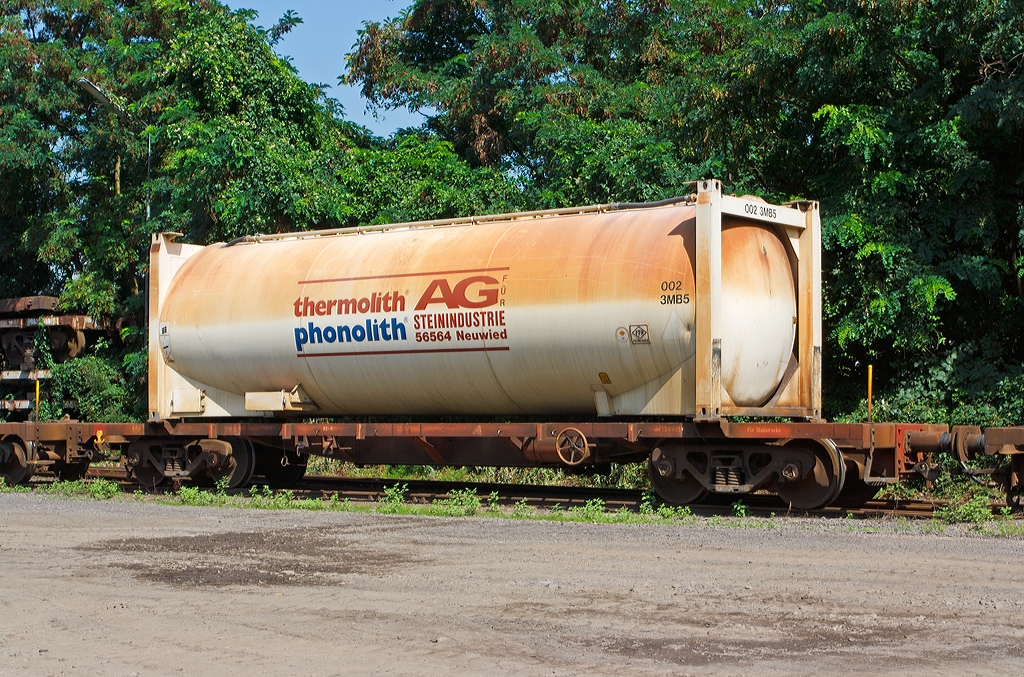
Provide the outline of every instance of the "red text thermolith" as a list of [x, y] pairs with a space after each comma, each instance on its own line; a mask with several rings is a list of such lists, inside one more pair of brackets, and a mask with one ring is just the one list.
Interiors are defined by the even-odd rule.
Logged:
[[396, 291], [383, 293], [372, 293], [370, 297], [342, 299], [313, 300], [308, 297], [300, 297], [292, 304], [295, 317], [359, 314], [387, 312], [401, 312], [405, 310], [405, 297]]

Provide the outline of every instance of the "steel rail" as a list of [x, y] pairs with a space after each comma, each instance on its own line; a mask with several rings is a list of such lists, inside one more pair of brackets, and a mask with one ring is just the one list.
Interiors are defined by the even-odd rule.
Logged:
[[[317, 498], [328, 499], [336, 493], [340, 500], [348, 499], [356, 503], [374, 503], [379, 501], [385, 490], [398, 484], [407, 485], [406, 502], [412, 504], [427, 504], [447, 498], [451, 492], [471, 489], [484, 500], [496, 491], [498, 504], [508, 506], [524, 501], [533, 508], [555, 508], [568, 509], [585, 506], [588, 501], [600, 499], [608, 512], [625, 508], [633, 513], [640, 510], [646, 491], [628, 489], [453, 481], [346, 477], [313, 475], [305, 478], [289, 489], [299, 498]], [[749, 516], [760, 517], [804, 516], [815, 517], [888, 517], [931, 518], [936, 509], [945, 505], [946, 500], [871, 500], [859, 508], [828, 507], [810, 511], [791, 510], [776, 496], [764, 494], [752, 494], [739, 497], [720, 495], [707, 497], [688, 506], [696, 516], [734, 515], [734, 498], [742, 502]], [[89, 477], [119, 481], [126, 489], [135, 490], [139, 485], [127, 479], [123, 468], [91, 467], [88, 473]], [[235, 495], [245, 495], [243, 490], [228, 491]], [[1002, 506], [993, 503], [994, 510]], [[258, 477], [253, 485], [260, 485]]]

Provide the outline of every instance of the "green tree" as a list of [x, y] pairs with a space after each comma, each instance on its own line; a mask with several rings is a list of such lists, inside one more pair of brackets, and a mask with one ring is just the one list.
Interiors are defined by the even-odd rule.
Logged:
[[[591, 2], [420, 0], [393, 20], [365, 26], [346, 73], [376, 106], [409, 106], [429, 114], [427, 125], [471, 161], [525, 177], [530, 202], [551, 205], [585, 201], [650, 199], [681, 191], [683, 180], [716, 174], [739, 193], [753, 192], [778, 201], [802, 196], [822, 199], [825, 216], [825, 279], [829, 409], [834, 413], [855, 409], [867, 361], [883, 364], [889, 396], [926, 406], [934, 418], [951, 419], [969, 399], [999, 400], [1001, 392], [1018, 392], [1024, 351], [1024, 295], [1022, 291], [1024, 112], [1024, 2], [798, 0], [670, 0]], [[1009, 398], [992, 420], [1022, 422], [1024, 414]], [[923, 386], [936, 368], [945, 373], [941, 394]]]
[[353, 150], [346, 165], [338, 170], [337, 179], [349, 192], [351, 207], [349, 223], [393, 223], [470, 215], [477, 213], [518, 211], [525, 207], [521, 190], [502, 173], [490, 168], [472, 168], [455, 154], [450, 144], [432, 136], [406, 133], [378, 146]]
[[662, 77], [657, 66], [664, 49], [661, 37], [677, 14], [662, 2], [621, 3], [565, 2], [473, 2], [466, 0], [422, 0], [386, 24], [367, 24], [356, 51], [349, 56], [348, 82], [359, 83], [369, 102], [386, 107], [404, 106], [432, 113], [425, 126], [451, 142], [458, 153], [474, 164], [502, 167], [523, 178], [533, 204], [538, 207], [620, 199], [648, 199], [668, 196], [708, 168], [690, 164], [694, 154], [679, 154], [664, 132], [665, 124], [652, 114]]
[[[339, 104], [325, 96], [323, 86], [303, 82], [289, 62], [275, 53], [274, 44], [301, 20], [291, 11], [267, 30], [253, 26], [253, 11], [234, 12], [215, 0], [23, 0], [0, 2], [0, 186], [0, 297], [45, 293], [60, 295], [64, 308], [112, 318], [124, 317], [123, 343], [79, 364], [81, 379], [62, 371], [64, 381], [83, 393], [118, 371], [125, 371], [134, 394], [116, 401], [133, 403], [136, 415], [144, 415], [145, 339], [143, 310], [150, 235], [159, 231], [181, 231], [187, 241], [204, 244], [252, 233], [345, 226], [394, 219], [431, 218], [517, 208], [518, 189], [498, 171], [467, 167], [445, 143], [427, 135], [386, 142], [344, 119]], [[101, 106], [77, 83], [83, 76], [102, 88], [115, 105]], [[104, 410], [105, 420], [117, 414]]]

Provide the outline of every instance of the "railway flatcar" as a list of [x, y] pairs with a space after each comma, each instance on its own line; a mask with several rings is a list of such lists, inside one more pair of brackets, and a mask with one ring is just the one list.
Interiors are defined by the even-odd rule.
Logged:
[[726, 195], [717, 180], [695, 182], [691, 194], [655, 203], [605, 205], [445, 220], [250, 237], [206, 246], [186, 244], [170, 233], [153, 235], [149, 295], [149, 422], [142, 424], [41, 423], [0, 429], [0, 461], [15, 469], [119, 447], [134, 478], [153, 486], [169, 478], [226, 478], [230, 486], [242, 486], [257, 476], [296, 479], [311, 453], [362, 463], [583, 467], [618, 462], [647, 462], [653, 487], [664, 500], [683, 505], [709, 493], [736, 495], [770, 489], [796, 510], [863, 502], [884, 484], [934, 474], [937, 452], [1002, 453], [1012, 458], [1005, 479], [1011, 496], [1019, 495], [1021, 429], [1001, 429], [998, 446], [989, 431], [914, 424], [834, 424], [821, 420], [820, 208], [813, 200], [774, 205], [754, 197]]
[[[37, 349], [45, 345], [49, 362], [60, 363], [77, 356], [99, 337], [111, 332], [111, 324], [103, 318], [98, 319], [85, 315], [62, 312], [55, 296], [30, 296], [0, 300], [0, 411], [17, 418], [27, 417], [35, 408], [33, 393], [37, 383], [45, 383], [50, 377], [50, 370], [39, 364]], [[78, 402], [64, 402], [65, 408], [74, 409]]]

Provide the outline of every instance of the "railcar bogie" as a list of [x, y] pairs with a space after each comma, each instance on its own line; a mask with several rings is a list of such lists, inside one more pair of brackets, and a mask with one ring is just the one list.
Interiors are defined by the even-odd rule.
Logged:
[[[106, 319], [96, 319], [86, 315], [65, 313], [59, 309], [58, 298], [50, 296], [31, 296], [0, 300], [0, 381], [5, 391], [0, 399], [0, 410], [19, 418], [32, 416], [36, 406], [35, 389], [39, 383], [45, 384], [52, 374], [48, 364], [59, 364], [80, 355], [85, 348], [95, 342], [99, 336], [111, 333], [111, 325]], [[49, 353], [45, 364], [37, 353], [40, 347]], [[62, 403], [65, 409], [75, 409], [78, 403], [70, 400]], [[74, 475], [75, 468], [65, 468], [61, 471], [68, 476]]]
[[124, 458], [127, 471], [140, 484], [152, 488], [161, 485], [169, 479], [208, 481], [214, 483], [219, 483], [228, 488], [238, 488], [246, 485], [250, 480], [256, 466], [256, 450], [251, 441], [235, 437], [218, 438], [180, 439], [160, 437], [143, 437], [128, 444]]
[[678, 504], [693, 502], [705, 493], [743, 495], [762, 489], [771, 489], [786, 503], [796, 510], [817, 509], [830, 503], [842, 490], [845, 474], [845, 466], [841, 453], [831, 440], [815, 440], [797, 439], [767, 443], [731, 440], [712, 442], [704, 440], [665, 440], [656, 445], [651, 454], [649, 464], [652, 485], [664, 500]]

